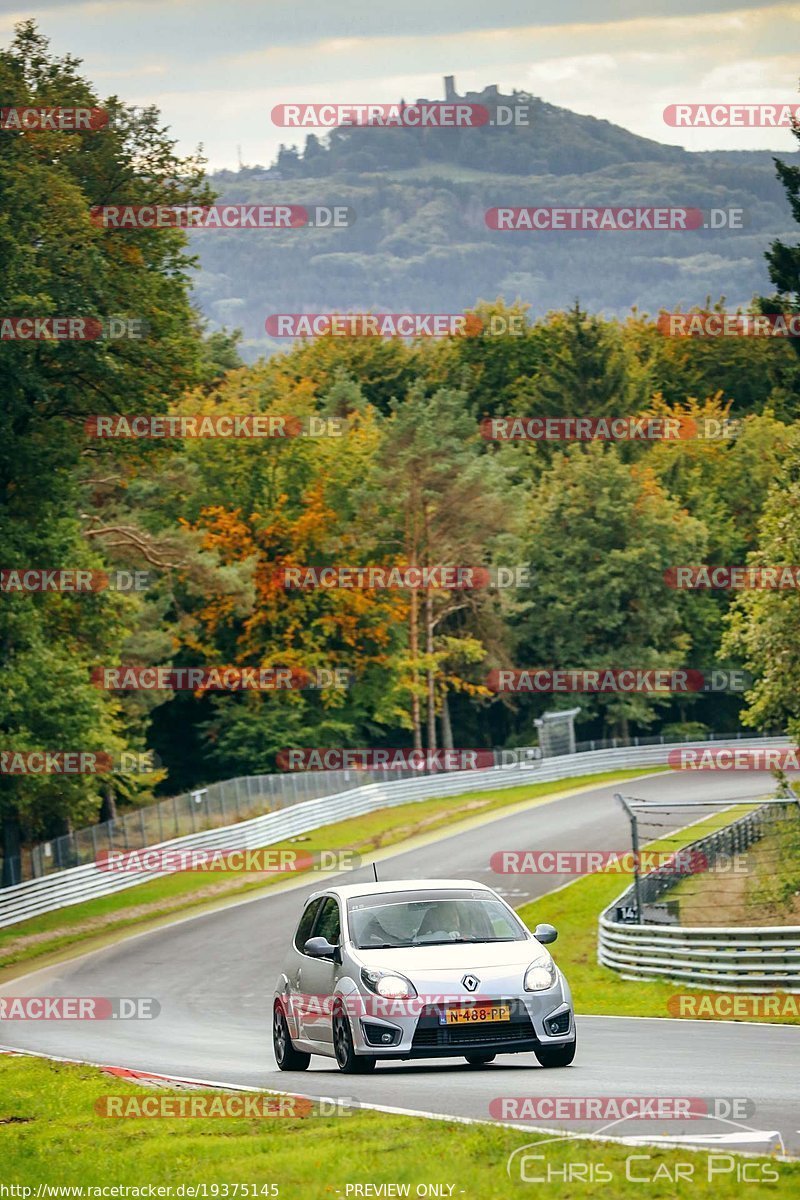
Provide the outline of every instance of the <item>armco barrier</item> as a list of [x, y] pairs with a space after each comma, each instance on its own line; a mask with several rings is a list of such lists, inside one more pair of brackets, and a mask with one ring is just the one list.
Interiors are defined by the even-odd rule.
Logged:
[[[385, 783], [375, 783], [307, 801], [239, 823], [158, 843], [162, 847], [226, 849], [256, 849], [364, 813], [426, 799], [472, 792], [510, 788], [529, 783], [540, 783], [620, 769], [664, 764], [673, 744], [592, 751], [543, 760], [536, 767], [499, 767], [478, 771], [457, 772]], [[106, 872], [91, 863], [0, 889], [0, 928], [34, 916], [128, 888], [147, 880], [170, 874], [166, 871], [119, 873]], [[782, 737], [740, 739], [737, 745], [758, 747], [786, 744]], [[708, 745], [707, 741], [676, 743], [683, 748]]]
[[[616, 909], [634, 903], [634, 887], [629, 887], [599, 915], [598, 961], [630, 980], [665, 979], [675, 983], [712, 990], [761, 993], [778, 990], [800, 994], [800, 926], [750, 927], [689, 926], [650, 924], [629, 924], [615, 920]], [[759, 836], [772, 815], [766, 805], [732, 822], [729, 826], [687, 844], [685, 851], [701, 853], [712, 861], [717, 853], [738, 853]], [[659, 868], [642, 877], [640, 885], [643, 906], [664, 894], [681, 877], [668, 867]]]
[[601, 964], [616, 970], [627, 980], [663, 979], [686, 985], [721, 991], [763, 992], [779, 990], [800, 994], [800, 926], [739, 928], [624, 925], [609, 921], [605, 913], [601, 916], [597, 958]]

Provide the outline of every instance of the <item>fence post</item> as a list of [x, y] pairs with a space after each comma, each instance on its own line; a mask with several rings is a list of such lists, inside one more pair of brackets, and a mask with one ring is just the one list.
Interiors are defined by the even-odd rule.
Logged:
[[634, 893], [637, 917], [637, 924], [642, 924], [642, 906], [641, 883], [639, 868], [639, 852], [638, 829], [636, 815], [630, 808], [622, 795], [616, 792], [615, 797], [621, 804], [629, 818], [631, 829], [631, 835], [634, 870]]
[[173, 808], [175, 823], [175, 836], [178, 837], [179, 835], [179, 817], [177, 805], [177, 797], [173, 795]]

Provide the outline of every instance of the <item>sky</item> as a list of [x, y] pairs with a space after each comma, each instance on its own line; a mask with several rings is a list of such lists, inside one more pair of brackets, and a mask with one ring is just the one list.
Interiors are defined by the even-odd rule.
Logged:
[[302, 145], [305, 134], [273, 126], [270, 115], [275, 104], [377, 102], [443, 97], [443, 75], [455, 75], [459, 93], [496, 83], [502, 92], [523, 88], [550, 103], [611, 121], [645, 137], [694, 149], [769, 149], [787, 153], [797, 147], [788, 129], [675, 129], [664, 124], [663, 109], [673, 103], [797, 102], [800, 73], [800, 3], [774, 3], [766, 0], [631, 0], [511, 0], [495, 5], [482, 0], [199, 0], [31, 0], [30, 6], [0, 0], [0, 44], [8, 44], [16, 22], [33, 16], [57, 54], [71, 53], [83, 59], [83, 70], [102, 97], [115, 94], [130, 104], [157, 104], [184, 154], [202, 144], [211, 168], [271, 163], [281, 143]]

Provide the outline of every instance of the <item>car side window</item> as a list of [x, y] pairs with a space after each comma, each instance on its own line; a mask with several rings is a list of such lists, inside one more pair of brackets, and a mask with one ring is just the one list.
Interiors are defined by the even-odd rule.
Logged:
[[311, 935], [311, 931], [316, 916], [322, 903], [322, 899], [317, 899], [308, 904], [303, 913], [297, 928], [294, 940], [294, 944], [297, 949], [302, 952], [305, 944]]
[[326, 897], [314, 928], [313, 937], [324, 936], [331, 945], [339, 945], [341, 925], [338, 901], [331, 897]]

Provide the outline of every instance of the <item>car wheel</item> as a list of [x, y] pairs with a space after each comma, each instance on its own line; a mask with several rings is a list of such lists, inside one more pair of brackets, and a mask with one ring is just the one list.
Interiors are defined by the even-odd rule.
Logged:
[[276, 1062], [281, 1071], [301, 1071], [306, 1069], [309, 1065], [311, 1057], [309, 1053], [298, 1051], [293, 1045], [284, 1013], [280, 1005], [276, 1004], [274, 1008], [273, 1031], [273, 1045]]
[[481, 1067], [492, 1062], [496, 1056], [494, 1053], [476, 1053], [478, 1052], [465, 1055], [466, 1060], [469, 1065], [473, 1067]]
[[334, 1011], [332, 1022], [333, 1043], [336, 1060], [341, 1072], [354, 1074], [366, 1073], [375, 1068], [376, 1060], [374, 1056], [357, 1055], [354, 1047], [351, 1028], [347, 1015], [340, 1007]]
[[558, 1045], [539, 1046], [535, 1051], [535, 1055], [542, 1067], [551, 1068], [566, 1067], [572, 1063], [576, 1053], [576, 1039], [570, 1042]]

